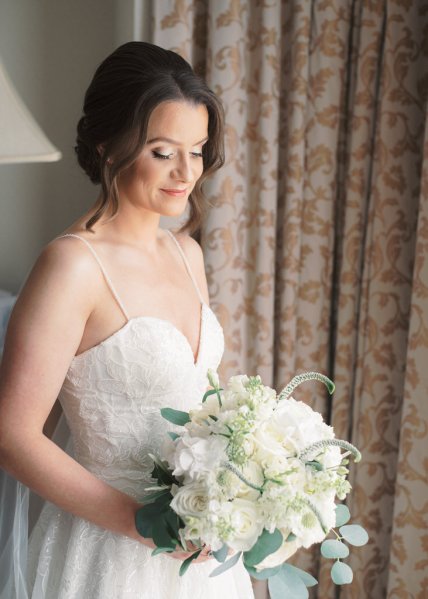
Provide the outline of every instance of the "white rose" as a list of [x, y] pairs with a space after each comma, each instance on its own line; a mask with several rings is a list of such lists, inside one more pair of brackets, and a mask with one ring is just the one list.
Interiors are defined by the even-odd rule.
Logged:
[[190, 483], [179, 488], [173, 498], [170, 505], [175, 512], [182, 517], [200, 516], [204, 515], [207, 511], [209, 500], [206, 486], [198, 483]]
[[[288, 542], [286, 540], [279, 549], [275, 552], [269, 555], [261, 562], [255, 566], [258, 571], [268, 568], [273, 568], [284, 563], [288, 559], [295, 553], [300, 546], [296, 540]], [[288, 535], [289, 531], [282, 532], [285, 539]]]
[[263, 530], [263, 524], [258, 509], [254, 503], [245, 499], [238, 498], [230, 502], [231, 512], [231, 523], [233, 528], [233, 532], [228, 542], [229, 547], [237, 551], [248, 551], [253, 546]]

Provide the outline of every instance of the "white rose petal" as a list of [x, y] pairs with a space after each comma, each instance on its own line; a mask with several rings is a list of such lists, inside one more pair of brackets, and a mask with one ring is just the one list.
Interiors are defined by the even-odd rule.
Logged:
[[263, 523], [256, 505], [253, 502], [243, 499], [238, 498], [229, 503], [232, 509], [231, 520], [234, 532], [228, 542], [229, 547], [237, 551], [248, 551], [253, 546], [263, 530]]

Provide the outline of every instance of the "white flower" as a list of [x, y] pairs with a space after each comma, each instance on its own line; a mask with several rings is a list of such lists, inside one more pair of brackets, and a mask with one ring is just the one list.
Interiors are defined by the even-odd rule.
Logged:
[[[284, 563], [290, 557], [295, 553], [300, 546], [296, 539], [288, 542], [284, 541], [280, 548], [275, 552], [269, 555], [261, 562], [255, 566], [258, 571], [268, 568], [273, 568]], [[288, 536], [290, 531], [286, 530], [280, 530], [285, 540]]]
[[245, 375], [237, 375], [230, 377], [227, 386], [227, 390], [239, 395], [247, 395], [247, 391], [246, 386], [249, 380], [249, 376]]
[[201, 516], [206, 514], [209, 500], [208, 491], [205, 485], [195, 482], [180, 487], [176, 492], [170, 504], [173, 510], [182, 517], [195, 516]]
[[189, 416], [192, 422], [185, 425], [187, 429], [192, 431], [193, 434], [202, 432], [198, 429], [196, 429], [191, 425], [205, 426], [209, 434], [209, 424], [207, 424], [208, 417], [211, 415], [217, 417], [219, 413], [219, 404], [218, 399], [216, 395], [210, 395], [206, 400], [201, 406], [195, 409], [191, 409], [189, 412]]
[[256, 504], [245, 499], [238, 498], [228, 503], [231, 510], [231, 523], [233, 532], [227, 543], [229, 547], [237, 551], [248, 551], [253, 546], [263, 530], [263, 523]]
[[225, 449], [227, 445], [227, 439], [220, 436], [211, 436], [205, 439], [201, 439], [197, 437], [192, 437], [187, 434], [185, 434], [175, 442], [175, 451], [170, 460], [170, 465], [174, 467], [173, 472], [174, 476], [184, 476], [183, 482], [185, 483], [199, 479], [216, 468], [220, 461], [225, 459]]
[[[258, 463], [254, 461], [248, 461], [241, 469], [242, 474], [248, 481], [257, 486], [262, 487], [264, 480], [264, 478], [262, 469]], [[255, 502], [260, 496], [260, 492], [256, 489], [254, 489], [241, 480], [235, 475], [233, 475], [238, 482], [236, 494], [236, 497], [247, 499]]]

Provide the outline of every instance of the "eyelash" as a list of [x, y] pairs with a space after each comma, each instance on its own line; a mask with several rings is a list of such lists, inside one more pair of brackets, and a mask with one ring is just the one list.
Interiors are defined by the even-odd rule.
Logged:
[[[170, 160], [173, 155], [174, 154], [164, 155], [162, 154], [153, 150], [152, 153], [155, 158], [163, 160]], [[202, 158], [202, 153], [192, 152], [191, 151], [191, 155], [196, 158]]]

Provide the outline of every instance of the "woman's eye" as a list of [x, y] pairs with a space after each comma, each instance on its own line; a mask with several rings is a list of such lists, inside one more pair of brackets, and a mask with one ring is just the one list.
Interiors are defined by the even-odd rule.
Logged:
[[172, 152], [171, 154], [163, 154], [159, 152], [153, 150], [152, 153], [155, 158], [167, 160], [169, 159], [173, 156]]
[[192, 152], [192, 154], [191, 152], [192, 156], [199, 158], [203, 157], [202, 156], [202, 152]]

